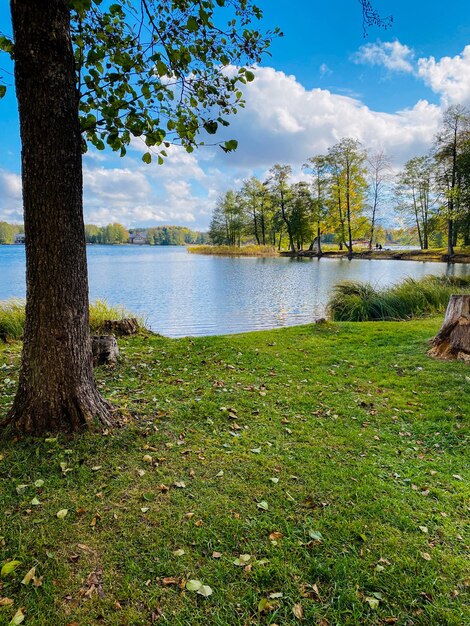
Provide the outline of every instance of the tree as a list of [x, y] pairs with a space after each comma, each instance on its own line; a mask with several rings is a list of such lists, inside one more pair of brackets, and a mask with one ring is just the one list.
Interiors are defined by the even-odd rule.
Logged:
[[[351, 138], [344, 138], [328, 150], [328, 159], [333, 172], [332, 181], [332, 191], [336, 201], [340, 223], [341, 243], [345, 243], [348, 249], [348, 256], [351, 257], [353, 252], [353, 237], [352, 233], [353, 227], [353, 220], [362, 213], [367, 185], [365, 178], [366, 171], [365, 164], [367, 155], [360, 142]], [[347, 241], [346, 243], [345, 231], [347, 225]]]
[[416, 228], [421, 249], [428, 249], [429, 245], [430, 229], [432, 211], [435, 201], [435, 195], [432, 188], [433, 176], [433, 162], [428, 156], [421, 156], [412, 158], [406, 162], [402, 171], [398, 174], [395, 191], [396, 203], [396, 210], [400, 213], [409, 221], [414, 221]]
[[465, 145], [468, 141], [470, 129], [470, 113], [466, 108], [460, 105], [452, 105], [444, 112], [441, 131], [437, 134], [435, 141], [434, 154], [437, 165], [437, 182], [443, 198], [443, 210], [447, 223], [447, 251], [449, 255], [453, 255], [456, 236], [455, 226], [459, 215], [461, 188], [461, 172], [459, 172], [459, 162]]
[[209, 231], [210, 240], [217, 245], [223, 245], [240, 246], [243, 232], [245, 227], [245, 218], [242, 199], [235, 191], [230, 190], [225, 194], [219, 197], [216, 207], [213, 213]]
[[312, 251], [316, 240], [317, 244], [318, 256], [322, 255], [321, 239], [322, 231], [322, 225], [328, 213], [328, 208], [329, 192], [331, 180], [328, 159], [325, 155], [318, 155], [308, 159], [303, 166], [304, 171], [308, 172], [312, 178], [312, 193], [313, 197], [312, 206], [312, 218], [316, 224], [316, 237], [310, 247]]
[[[249, 26], [262, 12], [249, 0], [141, 0], [135, 4], [122, 0], [101, 7], [101, 0], [10, 0], [14, 43], [2, 37], [0, 46], [13, 54], [22, 146], [22, 170], [27, 266], [27, 300], [23, 353], [18, 390], [7, 421], [23, 432], [72, 431], [91, 426], [96, 417], [103, 425], [112, 423], [110, 406], [100, 397], [93, 376], [88, 315], [88, 289], [82, 197], [82, 152], [88, 142], [103, 150], [106, 144], [123, 156], [132, 138], [140, 136], [149, 149], [142, 158], [149, 163], [155, 149], [160, 163], [166, 155], [165, 149], [172, 143], [182, 144], [189, 152], [228, 122], [226, 118], [243, 104], [240, 86], [255, 77], [243, 66], [234, 74], [223, 71], [226, 66], [258, 62], [269, 45], [273, 33], [263, 34]], [[215, 10], [225, 9], [229, 20], [225, 30], [215, 15]], [[227, 152], [237, 146], [232, 139], [222, 146]]]
[[275, 164], [269, 171], [271, 175], [267, 183], [271, 192], [273, 200], [278, 207], [283, 221], [287, 230], [289, 241], [289, 249], [295, 253], [295, 248], [292, 218], [292, 193], [289, 184], [289, 179], [292, 173], [292, 168], [288, 165]]
[[19, 232], [19, 228], [12, 224], [7, 223], [2, 221], [0, 224], [0, 244], [10, 244], [14, 243], [15, 233]]
[[368, 181], [370, 216], [369, 250], [372, 249], [376, 224], [377, 216], [387, 196], [391, 174], [391, 162], [383, 150], [379, 151], [368, 156], [367, 160], [368, 172]]

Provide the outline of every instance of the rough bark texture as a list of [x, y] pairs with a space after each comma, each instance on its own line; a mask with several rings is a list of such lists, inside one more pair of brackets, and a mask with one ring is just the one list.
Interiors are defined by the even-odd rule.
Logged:
[[434, 357], [445, 359], [458, 359], [470, 362], [470, 295], [452, 295], [447, 308], [443, 324], [439, 332], [433, 340], [429, 354]]
[[19, 110], [22, 148], [22, 176], [25, 225], [27, 293], [25, 333], [19, 387], [9, 418], [16, 428], [24, 432], [76, 431], [91, 424], [95, 417], [106, 425], [110, 424], [110, 408], [99, 394], [93, 378], [91, 342], [88, 321], [88, 291], [85, 240], [82, 204], [82, 175], [81, 138], [78, 116], [78, 98], [73, 55], [70, 37], [70, 15], [64, 0], [10, 0], [15, 44], [15, 78]]

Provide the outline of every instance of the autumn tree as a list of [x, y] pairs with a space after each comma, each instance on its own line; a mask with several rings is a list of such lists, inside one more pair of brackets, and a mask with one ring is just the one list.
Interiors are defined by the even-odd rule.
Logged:
[[[118, 0], [111, 4], [95, 0], [10, 0], [14, 41], [2, 36], [0, 46], [13, 57], [22, 147], [22, 173], [26, 247], [27, 306], [22, 359], [18, 390], [7, 421], [23, 432], [69, 431], [91, 426], [95, 418], [105, 425], [113, 422], [110, 407], [100, 396], [93, 377], [88, 311], [88, 291], [82, 195], [82, 154], [88, 143], [100, 150], [108, 146], [123, 156], [133, 138], [140, 137], [147, 149], [142, 159], [149, 163], [154, 155], [162, 163], [170, 144], [180, 144], [190, 152], [209, 135], [213, 135], [243, 103], [240, 88], [255, 75], [243, 65], [257, 63], [271, 41], [272, 33], [265, 35], [250, 25], [261, 17], [261, 11], [249, 0], [141, 0], [134, 2]], [[227, 152], [237, 146], [232, 139], [222, 146]], [[240, 68], [233, 72], [224, 71], [229, 66]]]
[[332, 173], [332, 191], [333, 201], [337, 206], [340, 225], [340, 244], [345, 243], [350, 257], [353, 252], [353, 220], [362, 214], [364, 206], [367, 183], [365, 178], [366, 172], [365, 166], [367, 154], [359, 141], [351, 138], [344, 138], [328, 150], [328, 159]]
[[330, 193], [330, 187], [331, 179], [328, 158], [324, 155], [318, 155], [309, 158], [303, 166], [303, 170], [311, 175], [312, 202], [311, 209], [312, 213], [311, 217], [316, 226], [316, 235], [315, 240], [311, 242], [310, 249], [312, 250], [315, 243], [317, 244], [318, 256], [322, 255], [321, 239], [322, 233], [322, 227], [327, 216]]
[[294, 234], [292, 216], [292, 202], [293, 198], [289, 180], [292, 174], [292, 168], [288, 165], [275, 164], [269, 171], [270, 176], [267, 182], [269, 188], [272, 195], [273, 201], [279, 210], [282, 220], [286, 227], [289, 241], [289, 249], [293, 252], [295, 252]]
[[459, 166], [462, 161], [461, 157], [468, 143], [470, 128], [470, 112], [464, 107], [460, 105], [452, 105], [444, 113], [441, 128], [435, 139], [434, 156], [437, 166], [436, 179], [442, 198], [442, 212], [447, 222], [447, 251], [449, 255], [453, 255], [456, 237], [456, 226], [460, 213], [462, 189], [461, 184], [463, 176]]
[[420, 248], [426, 250], [429, 246], [429, 242], [431, 226], [431, 220], [436, 202], [436, 195], [433, 190], [434, 170], [432, 159], [427, 156], [413, 157], [406, 162], [402, 170], [396, 177], [395, 197], [396, 201], [395, 210], [409, 223], [414, 223], [419, 240]]

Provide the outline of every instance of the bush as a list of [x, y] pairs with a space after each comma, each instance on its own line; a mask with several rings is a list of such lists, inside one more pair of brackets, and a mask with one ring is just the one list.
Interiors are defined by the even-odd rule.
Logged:
[[[25, 318], [25, 306], [23, 301], [19, 300], [12, 300], [4, 302], [0, 302], [0, 340], [17, 340], [22, 338], [24, 330]], [[106, 320], [117, 320], [136, 316], [121, 306], [111, 306], [106, 301], [98, 300], [90, 305], [90, 328], [92, 332], [98, 332], [102, 329], [103, 325]], [[141, 326], [145, 326], [145, 321], [141, 316], [138, 320]]]
[[332, 320], [337, 321], [403, 320], [430, 315], [442, 312], [446, 309], [451, 294], [465, 293], [470, 287], [470, 278], [463, 278], [443, 276], [427, 276], [421, 279], [408, 278], [398, 284], [387, 288], [377, 289], [369, 283], [351, 282], [344, 282], [335, 286], [328, 304], [328, 312]]

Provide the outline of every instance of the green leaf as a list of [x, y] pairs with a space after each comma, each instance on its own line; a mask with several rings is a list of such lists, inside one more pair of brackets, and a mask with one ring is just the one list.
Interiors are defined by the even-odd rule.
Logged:
[[201, 581], [192, 579], [186, 582], [186, 589], [190, 591], [196, 591], [196, 592], [203, 586]]
[[196, 19], [192, 16], [188, 19], [186, 26], [186, 28], [189, 32], [193, 32], [197, 31], [198, 27], [198, 23]]
[[321, 533], [322, 532], [317, 531], [309, 530], [309, 534], [310, 538], [316, 541], [321, 542], [323, 541], [323, 537]]
[[5, 577], [12, 573], [21, 563], [21, 562], [16, 560], [12, 560], [4, 564], [0, 572], [0, 577]]
[[34, 486], [38, 488], [41, 488], [44, 484], [44, 480], [40, 479], [39, 479], [35, 481]]
[[249, 82], [251, 82], [253, 81], [255, 77], [254, 73], [248, 70], [245, 73], [246, 80]]
[[142, 161], [148, 164], [150, 164], [152, 160], [152, 155], [148, 152], [142, 156]]
[[37, 497], [34, 497], [31, 502], [31, 505], [34, 506], [39, 506], [40, 504], [40, 502]]
[[24, 611], [23, 608], [19, 608], [17, 612], [15, 614], [12, 619], [9, 623], [9, 626], [18, 626], [24, 621], [25, 617]]
[[261, 509], [262, 510], [268, 510], [269, 507], [267, 502], [266, 501], [262, 501], [257, 504], [257, 508]]
[[230, 152], [236, 150], [238, 146], [238, 141], [233, 139], [227, 141], [222, 145], [222, 149], [226, 152]]
[[197, 591], [198, 594], [203, 596], [206, 597], [212, 595], [213, 591], [210, 586], [206, 585], [202, 585]]
[[63, 510], [59, 510], [56, 515], [58, 519], [63, 519], [67, 516], [68, 512], [68, 509], [61, 509]]
[[372, 609], [376, 610], [379, 606], [379, 599], [378, 599], [374, 597], [366, 597], [365, 600], [369, 605], [371, 608]]

